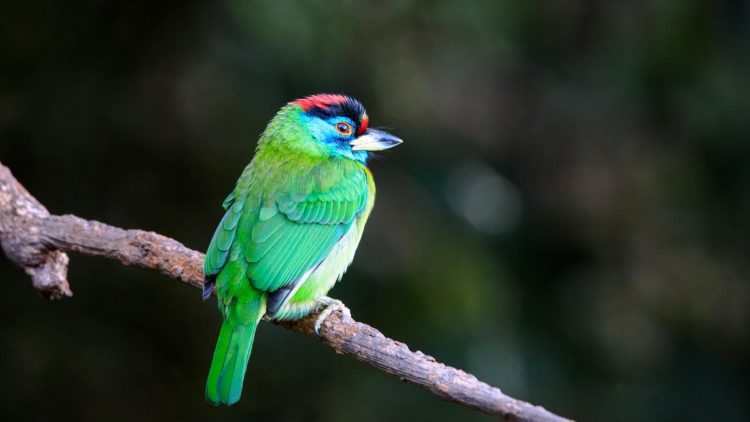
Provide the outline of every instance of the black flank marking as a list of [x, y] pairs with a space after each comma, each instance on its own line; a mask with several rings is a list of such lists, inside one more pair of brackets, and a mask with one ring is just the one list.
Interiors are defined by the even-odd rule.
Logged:
[[215, 282], [216, 276], [214, 275], [212, 276], [206, 276], [204, 279], [204, 283], [203, 288], [202, 297], [204, 301], [209, 299], [213, 292], [215, 288]]
[[273, 318], [279, 310], [284, 301], [291, 291], [295, 285], [291, 285], [277, 290], [268, 294], [267, 303], [266, 316]]

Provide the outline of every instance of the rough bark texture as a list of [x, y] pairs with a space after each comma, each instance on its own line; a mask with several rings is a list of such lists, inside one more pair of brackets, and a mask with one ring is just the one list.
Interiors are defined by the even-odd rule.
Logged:
[[[26, 271], [31, 278], [33, 286], [46, 298], [55, 299], [73, 295], [67, 279], [68, 251], [116, 259], [125, 265], [134, 265], [159, 271], [166, 275], [196, 287], [203, 287], [202, 263], [204, 255], [188, 248], [174, 240], [155, 233], [138, 230], [127, 230], [69, 215], [53, 216], [14, 178], [9, 169], [0, 163], [0, 242], [7, 257]], [[377, 368], [404, 381], [421, 386], [443, 399], [458, 403], [504, 420], [517, 421], [566, 421], [542, 408], [507, 396], [498, 389], [480, 381], [472, 375], [438, 362], [430, 356], [410, 350], [407, 345], [388, 338], [372, 327], [354, 320], [340, 312], [335, 312], [324, 321], [318, 337], [312, 332], [317, 315], [311, 315], [298, 321], [277, 323], [291, 330], [317, 338], [334, 349], [336, 353], [348, 355]]]

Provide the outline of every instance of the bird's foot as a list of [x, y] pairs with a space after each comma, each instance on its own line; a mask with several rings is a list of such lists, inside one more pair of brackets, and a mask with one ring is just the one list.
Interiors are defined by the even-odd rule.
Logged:
[[316, 336], [319, 336], [319, 330], [322, 324], [330, 314], [336, 311], [341, 311], [346, 317], [351, 317], [351, 311], [339, 300], [331, 298], [327, 296], [323, 296], [315, 300], [318, 304], [318, 309], [322, 309], [319, 314], [314, 325], [314, 332]]

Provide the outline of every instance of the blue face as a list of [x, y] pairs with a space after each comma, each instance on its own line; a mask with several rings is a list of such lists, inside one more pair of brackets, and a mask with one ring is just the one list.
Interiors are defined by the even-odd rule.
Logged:
[[352, 159], [358, 161], [363, 164], [367, 162], [368, 155], [368, 151], [353, 151], [349, 143], [355, 139], [356, 124], [349, 118], [342, 116], [336, 116], [328, 118], [322, 118], [314, 116], [310, 116], [308, 126], [311, 132], [318, 142], [320, 142], [331, 157], [342, 157]]

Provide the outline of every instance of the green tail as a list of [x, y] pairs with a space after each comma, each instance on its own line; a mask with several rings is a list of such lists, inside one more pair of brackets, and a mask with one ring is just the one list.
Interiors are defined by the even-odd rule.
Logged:
[[[243, 383], [251, 351], [257, 325], [265, 311], [265, 298], [260, 295], [245, 301], [241, 300], [230, 306], [230, 310], [222, 325], [207, 380], [205, 393], [208, 401], [215, 405], [223, 404], [232, 405], [240, 399]], [[237, 319], [236, 313], [240, 313], [242, 317]]]

